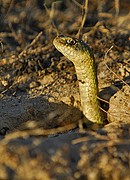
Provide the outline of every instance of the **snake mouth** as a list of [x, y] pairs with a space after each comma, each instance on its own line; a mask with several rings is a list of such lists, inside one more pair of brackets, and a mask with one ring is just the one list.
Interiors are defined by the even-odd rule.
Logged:
[[57, 50], [59, 50], [62, 54], [68, 58], [71, 56], [73, 58], [75, 58], [77, 53], [76, 51], [78, 51], [78, 49], [76, 49], [77, 44], [76, 46], [77, 41], [74, 39], [66, 36], [60, 35], [58, 36], [54, 39], [53, 43]]
[[64, 41], [65, 36], [61, 35], [59, 36], [57, 36], [54, 41], [55, 42], [60, 44], [61, 45], [65, 45], [65, 39]]

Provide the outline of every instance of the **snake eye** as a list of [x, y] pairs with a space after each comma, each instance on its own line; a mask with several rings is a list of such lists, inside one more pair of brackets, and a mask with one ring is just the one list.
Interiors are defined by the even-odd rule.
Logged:
[[65, 42], [69, 45], [75, 45], [76, 43], [77, 42], [73, 39], [69, 39]]

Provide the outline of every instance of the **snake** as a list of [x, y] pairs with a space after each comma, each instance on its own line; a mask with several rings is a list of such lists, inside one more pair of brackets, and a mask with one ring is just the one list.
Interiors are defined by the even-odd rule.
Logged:
[[103, 124], [103, 115], [100, 108], [100, 103], [98, 97], [98, 91], [99, 93], [98, 87], [98, 83], [96, 66], [95, 61], [94, 54], [92, 50], [88, 44], [83, 41], [79, 39], [66, 36], [62, 35], [58, 35], [53, 41], [53, 43], [56, 49], [60, 52], [68, 59], [73, 62], [76, 72], [79, 85], [79, 90], [80, 94], [81, 104], [82, 111], [86, 119], [94, 123]]

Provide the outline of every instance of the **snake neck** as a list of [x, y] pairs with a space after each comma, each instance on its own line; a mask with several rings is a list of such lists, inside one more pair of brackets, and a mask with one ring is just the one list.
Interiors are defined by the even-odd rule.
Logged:
[[74, 63], [77, 76], [79, 84], [80, 95], [81, 101], [82, 110], [85, 117], [89, 120], [95, 123], [96, 123], [102, 124], [102, 117], [100, 108], [100, 104], [98, 98], [98, 85], [97, 74], [96, 70], [94, 56], [92, 59], [90, 56], [86, 59], [85, 57], [79, 58], [81, 59], [76, 59], [76, 61]]

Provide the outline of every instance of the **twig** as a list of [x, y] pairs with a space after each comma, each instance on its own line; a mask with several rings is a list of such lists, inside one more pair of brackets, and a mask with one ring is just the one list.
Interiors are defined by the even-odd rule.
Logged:
[[115, 15], [116, 19], [119, 15], [119, 9], [120, 11], [119, 4], [119, 0], [115, 0], [115, 11], [116, 11]]
[[8, 22], [9, 27], [12, 33], [12, 35], [16, 41], [17, 41], [20, 46], [21, 44], [19, 37], [13, 28], [12, 24], [10, 23], [12, 22]]
[[[87, 142], [87, 141], [89, 138], [85, 136], [86, 137], [83, 137], [72, 140], [72, 144], [74, 145], [80, 143]], [[93, 134], [94, 138], [96, 138], [94, 137], [104, 140], [108, 140], [110, 139], [106, 136], [101, 135], [95, 132], [91, 131], [91, 137]], [[84, 131], [83, 133], [85, 133]], [[105, 141], [105, 143], [106, 143], [106, 142]]]
[[12, 8], [14, 4], [14, 0], [11, 0], [9, 7], [7, 11], [6, 16], [7, 17]]
[[46, 52], [44, 51], [48, 52], [46, 51], [53, 48], [53, 47], [52, 43], [50, 46], [50, 44], [44, 47], [39, 47], [41, 48], [38, 47], [34, 49], [29, 49], [27, 53], [29, 55], [31, 55], [36, 54], [34, 55], [41, 53], [42, 52]]
[[1, 49], [2, 49], [0, 53], [1, 54], [3, 54], [4, 48], [2, 41], [0, 40]]
[[55, 7], [56, 4], [62, 2], [60, 1], [55, 1], [57, 2], [53, 2], [51, 7], [51, 11], [50, 12], [45, 3], [44, 4], [45, 9], [50, 18], [51, 23], [55, 30], [58, 36], [59, 34], [58, 30], [54, 22], [54, 19]]
[[85, 9], [84, 5], [81, 4], [75, 0], [72, 0], [76, 5], [82, 9]]
[[9, 140], [12, 140], [18, 138], [26, 138], [30, 136], [41, 136], [54, 135], [59, 133], [63, 133], [63, 132], [71, 130], [77, 127], [77, 124], [76, 123], [72, 123], [72, 124], [67, 125], [63, 127], [60, 127], [52, 129], [46, 129], [40, 128], [31, 130], [21, 131], [17, 131], [13, 132], [6, 136], [5, 135], [4, 142], [4, 143], [8, 143]]
[[40, 32], [31, 43], [27, 46], [26, 47], [19, 55], [18, 58], [21, 58], [24, 53], [26, 53], [26, 51], [38, 41], [42, 34], [42, 32]]
[[109, 102], [99, 97], [97, 97], [98, 99], [108, 104], [109, 104]]
[[107, 114], [109, 112], [105, 110], [101, 107], [99, 107], [101, 110]]
[[88, 10], [88, 0], [85, 0], [85, 4], [83, 9], [81, 10], [84, 10], [84, 14], [82, 20], [81, 25], [79, 29], [77, 34], [76, 35], [77, 38], [80, 38], [82, 29], [83, 29], [87, 16]]
[[[108, 66], [105, 62], [104, 60], [104, 63], [108, 70], [111, 72], [121, 81], [127, 86], [130, 87], [127, 83], [123, 80], [110, 68]], [[109, 53], [111, 49], [113, 49], [114, 46], [112, 45], [107, 51], [105, 54], [104, 59], [106, 59], [108, 54]]]

